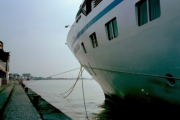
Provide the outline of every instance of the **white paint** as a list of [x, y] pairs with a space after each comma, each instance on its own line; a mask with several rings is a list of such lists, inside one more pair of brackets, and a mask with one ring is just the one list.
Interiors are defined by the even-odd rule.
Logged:
[[[81, 14], [81, 18], [78, 23], [74, 23], [73, 26], [69, 32], [67, 39], [67, 43], [72, 52], [76, 44], [81, 44], [82, 41], [87, 49], [87, 54], [85, 54], [82, 48], [74, 55], [81, 64], [87, 66], [91, 65], [91, 67], [111, 70], [145, 74], [153, 75], [164, 76], [168, 73], [172, 74], [173, 77], [180, 78], [180, 65], [179, 61], [180, 57], [180, 51], [179, 47], [180, 41], [180, 37], [179, 33], [180, 27], [180, 1], [176, 0], [160, 0], [161, 8], [161, 16], [155, 20], [151, 21], [146, 24], [139, 27], [137, 24], [136, 13], [136, 9], [135, 4], [140, 0], [125, 0], [109, 12], [85, 31], [83, 35], [76, 41], [73, 47], [71, 47], [72, 41], [72, 36], [76, 36], [79, 31], [91, 20], [99, 13], [114, 0], [104, 0], [95, 8], [91, 12], [87, 17]], [[128, 95], [132, 96], [143, 101], [149, 101], [156, 99], [161, 99], [171, 103], [180, 105], [180, 82], [176, 80], [176, 85], [172, 87], [168, 87], [166, 80], [161, 78], [147, 77], [138, 75], [134, 75], [101, 71], [93, 69], [97, 75], [91, 75], [101, 86], [104, 92], [109, 95], [113, 94], [124, 98]], [[111, 41], [107, 40], [105, 28], [105, 24], [113, 18], [116, 17], [118, 26], [118, 30], [119, 36]], [[91, 44], [89, 37], [93, 32], [96, 32], [96, 35], [99, 46], [94, 49]], [[150, 96], [151, 97], [145, 97], [141, 90], [143, 87]], [[91, 69], [89, 69], [92, 73]]]

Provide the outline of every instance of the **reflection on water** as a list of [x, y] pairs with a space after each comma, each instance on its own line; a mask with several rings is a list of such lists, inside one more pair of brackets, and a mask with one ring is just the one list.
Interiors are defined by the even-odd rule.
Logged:
[[[85, 97], [86, 101], [86, 105], [88, 116], [91, 120], [115, 120], [133, 118], [144, 119], [165, 118], [170, 117], [171, 119], [177, 117], [180, 113], [179, 108], [175, 106], [170, 106], [165, 103], [164, 103], [160, 105], [151, 105], [143, 103], [136, 102], [132, 100], [118, 100], [118, 103], [107, 102], [104, 102], [105, 98], [103, 92], [101, 88], [96, 81], [92, 80], [85, 80], [84, 83]], [[62, 98], [68, 94], [68, 93], [64, 95], [59, 95], [62, 93], [66, 92], [75, 82], [75, 80], [40, 80], [42, 81], [30, 82], [32, 81], [24, 82], [30, 88], [58, 109], [74, 120], [86, 120], [86, 116], [84, 108], [84, 103], [83, 99], [81, 81], [78, 82], [74, 90], [71, 94], [71, 95], [66, 98]]]

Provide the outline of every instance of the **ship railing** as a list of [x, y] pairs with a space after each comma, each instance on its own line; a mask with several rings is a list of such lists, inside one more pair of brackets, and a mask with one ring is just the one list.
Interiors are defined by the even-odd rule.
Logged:
[[[86, 1], [88, 0], [85, 0], [82, 6], [82, 10], [81, 11], [86, 17], [92, 10], [91, 11], [87, 11], [83, 8], [86, 6]], [[99, 3], [103, 1], [104, 0], [91, 0], [94, 1], [93, 8], [97, 7]]]
[[99, 3], [103, 0], [94, 0], [94, 9]]
[[86, 12], [82, 7], [82, 13], [86, 16], [87, 16]]

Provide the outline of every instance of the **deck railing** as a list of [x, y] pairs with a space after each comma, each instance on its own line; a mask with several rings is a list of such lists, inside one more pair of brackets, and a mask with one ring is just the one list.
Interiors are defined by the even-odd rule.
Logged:
[[[87, 12], [84, 8], [85, 4], [83, 4], [81, 12], [86, 16], [92, 11]], [[104, 0], [94, 0], [94, 3], [93, 8], [95, 8], [99, 3], [103, 1]]]
[[86, 12], [83, 8], [81, 12], [86, 16], [87, 16]]
[[94, 0], [94, 9], [99, 3], [103, 0]]

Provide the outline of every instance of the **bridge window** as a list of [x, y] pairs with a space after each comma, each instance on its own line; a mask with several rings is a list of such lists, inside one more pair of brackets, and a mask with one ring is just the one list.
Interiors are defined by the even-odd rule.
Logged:
[[114, 19], [113, 19], [107, 23], [105, 25], [107, 35], [109, 40], [113, 40], [112, 39], [117, 37], [118, 35], [118, 30], [117, 21], [115, 17]]
[[91, 35], [90, 34], [90, 38], [93, 48], [99, 47], [98, 46], [98, 44], [95, 32]]

